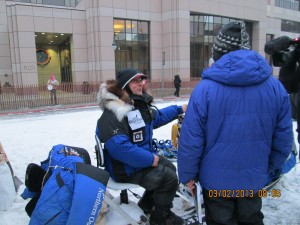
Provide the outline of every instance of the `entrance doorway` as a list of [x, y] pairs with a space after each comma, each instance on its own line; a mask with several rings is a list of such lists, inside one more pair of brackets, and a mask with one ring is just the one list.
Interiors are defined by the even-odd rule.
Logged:
[[72, 76], [71, 65], [71, 53], [70, 46], [71, 34], [59, 33], [52, 33], [36, 32], [35, 35], [36, 49], [38, 77], [39, 85], [46, 85], [49, 78], [50, 74], [55, 74], [56, 78], [60, 83], [67, 82], [73, 82]]

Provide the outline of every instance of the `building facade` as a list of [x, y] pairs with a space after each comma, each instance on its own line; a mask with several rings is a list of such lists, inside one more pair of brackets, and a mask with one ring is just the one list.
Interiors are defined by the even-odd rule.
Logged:
[[[54, 73], [60, 82], [83, 82], [102, 81], [115, 78], [116, 71], [125, 67], [135, 67], [148, 75], [153, 86], [159, 87], [163, 84], [171, 85], [175, 75], [179, 74], [183, 82], [200, 81], [201, 71], [207, 67], [213, 40], [222, 26], [230, 21], [239, 20], [244, 20], [251, 39], [252, 49], [257, 51], [264, 55], [264, 46], [267, 40], [284, 35], [294, 38], [300, 33], [300, 24], [299, 1], [293, 0], [158, 0], [28, 0], [11, 1], [7, 0], [0, 0], [0, 82], [2, 86], [9, 85], [46, 84], [50, 74]], [[274, 68], [274, 75], [278, 74], [278, 68]]]

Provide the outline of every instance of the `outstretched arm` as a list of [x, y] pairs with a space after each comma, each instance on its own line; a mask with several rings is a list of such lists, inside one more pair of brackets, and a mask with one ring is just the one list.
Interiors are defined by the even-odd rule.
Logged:
[[167, 124], [168, 123], [172, 121], [178, 117], [178, 115], [185, 113], [185, 112], [187, 108], [187, 104], [185, 104], [181, 106], [174, 105], [158, 110], [157, 110], [155, 118], [153, 122], [154, 122], [153, 126], [155, 127], [153, 128], [157, 128]]

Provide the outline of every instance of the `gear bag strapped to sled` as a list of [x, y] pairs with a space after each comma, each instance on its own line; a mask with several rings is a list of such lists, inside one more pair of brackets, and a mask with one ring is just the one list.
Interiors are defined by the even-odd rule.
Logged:
[[54, 146], [50, 152], [48, 157], [45, 161], [41, 162], [41, 166], [34, 164], [29, 164], [26, 173], [25, 183], [26, 188], [22, 195], [23, 198], [32, 198], [26, 207], [26, 211], [30, 217], [29, 225], [42, 225], [46, 224], [53, 225], [80, 225], [84, 224], [91, 225], [95, 224], [97, 218], [101, 208], [103, 199], [105, 195], [107, 183], [110, 175], [102, 169], [92, 166], [88, 152], [82, 148], [68, 146], [60, 144]]

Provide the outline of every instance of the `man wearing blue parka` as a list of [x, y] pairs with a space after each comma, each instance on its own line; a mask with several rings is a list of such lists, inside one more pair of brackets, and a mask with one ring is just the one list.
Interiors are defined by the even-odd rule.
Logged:
[[103, 112], [97, 123], [97, 128], [96, 132], [99, 138], [104, 144], [104, 148], [105, 168], [110, 174], [113, 179], [119, 182], [133, 183], [142, 186], [146, 190], [142, 198], [138, 203], [145, 213], [150, 213], [150, 225], [179, 225], [183, 224], [183, 220], [171, 211], [172, 205], [178, 186], [178, 180], [176, 172], [176, 167], [164, 157], [159, 157], [156, 152], [152, 143], [153, 130], [170, 122], [186, 111], [186, 104], [180, 106], [172, 105], [159, 110], [153, 105], [153, 97], [147, 93], [145, 86], [147, 76], [132, 68], [127, 68], [119, 71], [116, 80], [109, 80], [100, 85], [98, 96], [99, 105]]
[[258, 194], [264, 187], [268, 181], [268, 174], [281, 168], [291, 152], [293, 139], [292, 122], [289, 97], [284, 87], [272, 74], [272, 70], [264, 58], [255, 51], [250, 50], [249, 37], [245, 30], [245, 24], [239, 21], [229, 23], [222, 28], [214, 43], [212, 52], [215, 63], [209, 68], [203, 71], [202, 76], [203, 80], [196, 86], [192, 93], [182, 126], [179, 142], [178, 157], [178, 166], [179, 180], [193, 190], [195, 189], [194, 182], [199, 181], [202, 186], [206, 220], [208, 225], [233, 225], [250, 224], [263, 225], [262, 200]]

